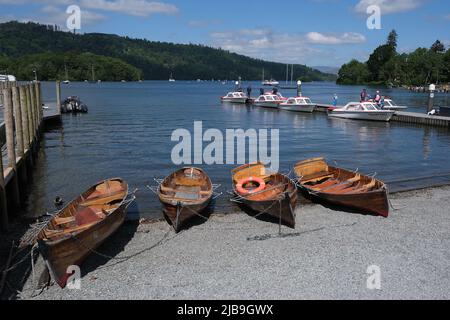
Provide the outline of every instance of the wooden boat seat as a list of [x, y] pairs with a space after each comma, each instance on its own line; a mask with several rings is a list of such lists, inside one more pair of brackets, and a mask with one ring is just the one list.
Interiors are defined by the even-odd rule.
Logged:
[[105, 204], [111, 203], [115, 201], [121, 200], [124, 198], [124, 194], [125, 190], [121, 190], [108, 194], [102, 194], [94, 198], [89, 199], [89, 198], [84, 201], [85, 202], [80, 203], [80, 205], [86, 207]]
[[331, 178], [335, 175], [327, 171], [320, 171], [322, 172], [317, 172], [313, 174], [311, 174], [302, 178], [301, 182], [306, 184], [307, 183], [312, 183], [320, 181], [329, 178]]

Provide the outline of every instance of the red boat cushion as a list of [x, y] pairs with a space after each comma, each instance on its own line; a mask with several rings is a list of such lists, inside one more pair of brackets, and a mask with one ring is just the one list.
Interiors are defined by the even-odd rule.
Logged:
[[75, 220], [78, 226], [80, 226], [93, 223], [102, 220], [96, 213], [93, 209], [89, 208], [80, 208], [76, 215], [75, 216]]

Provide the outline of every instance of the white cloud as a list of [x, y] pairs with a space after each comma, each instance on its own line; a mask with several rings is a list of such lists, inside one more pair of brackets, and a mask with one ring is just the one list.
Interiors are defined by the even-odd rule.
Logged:
[[86, 8], [107, 11], [117, 12], [136, 16], [147, 17], [154, 14], [175, 14], [179, 12], [179, 9], [174, 5], [166, 3], [143, 0], [115, 0], [111, 1], [105, 0], [81, 0], [81, 6]]
[[319, 44], [333, 45], [342, 44], [352, 44], [363, 43], [367, 40], [363, 35], [358, 33], [350, 32], [339, 34], [325, 34], [317, 32], [310, 32], [306, 34], [306, 38], [310, 43]]
[[360, 0], [354, 8], [356, 12], [365, 14], [368, 7], [372, 5], [376, 5], [380, 7], [382, 14], [390, 14], [394, 13], [407, 11], [412, 10], [418, 7], [424, 3], [424, 0]]

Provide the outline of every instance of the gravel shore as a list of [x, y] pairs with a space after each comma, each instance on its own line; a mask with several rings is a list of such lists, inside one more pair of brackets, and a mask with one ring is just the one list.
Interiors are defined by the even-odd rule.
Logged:
[[[97, 251], [116, 258], [110, 259], [93, 254], [82, 267], [81, 290], [60, 289], [55, 284], [33, 299], [450, 299], [450, 187], [442, 187], [392, 195], [392, 203], [395, 208], [388, 219], [332, 210], [316, 204], [302, 205], [297, 212], [297, 230], [282, 228], [282, 235], [278, 235], [278, 225], [254, 219], [244, 214], [214, 215], [207, 222], [176, 235], [165, 221], [139, 225], [128, 222]], [[381, 269], [381, 290], [371, 290], [367, 288], [368, 268], [373, 264]], [[22, 298], [27, 299], [31, 283], [30, 279], [25, 286]]]

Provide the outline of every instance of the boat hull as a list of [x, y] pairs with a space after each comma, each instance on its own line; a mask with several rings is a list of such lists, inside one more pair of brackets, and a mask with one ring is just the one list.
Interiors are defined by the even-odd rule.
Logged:
[[276, 103], [272, 102], [254, 102], [254, 105], [258, 107], [266, 108], [277, 109], [279, 108], [279, 102]]
[[166, 203], [163, 203], [163, 212], [165, 217], [170, 223], [176, 232], [181, 231], [186, 225], [189, 221], [197, 217], [202, 217], [205, 210], [211, 203], [212, 197], [209, 197], [204, 203], [192, 205], [186, 204], [180, 204], [180, 206], [170, 204]]
[[68, 279], [71, 275], [67, 273], [69, 266], [80, 266], [85, 259], [114, 233], [118, 230], [120, 226], [124, 223], [127, 212], [127, 204], [122, 202], [122, 205], [104, 219], [96, 224], [92, 227], [80, 233], [61, 240], [51, 241], [40, 239], [38, 242], [39, 249], [53, 278], [60, 287], [64, 288]]
[[295, 184], [286, 176], [279, 174], [275, 174], [270, 177], [270, 179], [283, 186], [281, 190], [275, 191], [274, 196], [271, 195], [271, 189], [263, 191], [253, 195], [241, 196], [237, 191], [235, 186], [233, 186], [234, 192], [238, 197], [240, 203], [251, 210], [256, 213], [256, 215], [263, 214], [271, 217], [275, 220], [288, 227], [295, 229], [296, 219], [295, 210], [297, 206], [298, 196], [297, 190]]
[[239, 104], [246, 104], [248, 100], [248, 98], [221, 98], [222, 102], [232, 103]]
[[[203, 212], [211, 203], [213, 196], [213, 188], [211, 180], [205, 172], [198, 168], [188, 167], [190, 168], [183, 168], [173, 173], [164, 179], [158, 189], [158, 196], [163, 208], [163, 212], [166, 219], [172, 226], [177, 233], [183, 229], [191, 219], [198, 217], [204, 217]], [[189, 191], [192, 187], [196, 191]], [[190, 171], [192, 175], [192, 179], [189, 175]], [[187, 171], [188, 176], [185, 175]]]
[[295, 105], [287, 104], [289, 105], [280, 104], [279, 109], [287, 111], [298, 112], [308, 113], [312, 113], [315, 110], [316, 106], [317, 105]]
[[300, 189], [310, 197], [310, 198], [319, 202], [340, 206], [355, 210], [362, 213], [379, 215], [387, 218], [389, 215], [389, 205], [386, 191], [377, 191], [363, 194], [343, 195], [339, 195], [317, 192], [303, 186]]
[[380, 111], [374, 112], [360, 112], [354, 111], [356, 112], [348, 111], [329, 111], [328, 114], [329, 117], [334, 118], [348, 119], [357, 120], [363, 120], [374, 121], [389, 122], [392, 117], [395, 113], [396, 112], [388, 112], [390, 111], [384, 112]]

